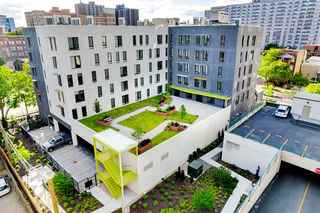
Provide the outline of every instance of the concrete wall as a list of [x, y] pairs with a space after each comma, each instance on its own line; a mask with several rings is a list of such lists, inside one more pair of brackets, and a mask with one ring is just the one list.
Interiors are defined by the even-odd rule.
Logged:
[[319, 64], [315, 64], [314, 62], [314, 64], [305, 62], [306, 63], [303, 63], [301, 67], [301, 71], [302, 75], [303, 75], [308, 78], [311, 79], [313, 78], [316, 79], [318, 78], [320, 71], [320, 66]]
[[308, 170], [312, 172], [314, 172], [316, 168], [320, 168], [320, 162], [318, 161], [307, 158], [302, 157], [298, 155], [286, 151], [282, 151], [282, 161], [286, 162], [304, 169]]
[[250, 139], [244, 138], [235, 134], [230, 133], [226, 132], [225, 135], [223, 146], [222, 160], [231, 164], [233, 164], [243, 169], [248, 170], [252, 173], [255, 174], [257, 170], [258, 166], [260, 166], [260, 171], [259, 175], [263, 174], [274, 157], [278, 151], [278, 150], [270, 146], [258, 143]]
[[178, 167], [186, 163], [189, 155], [198, 148], [203, 148], [218, 137], [218, 132], [224, 129], [228, 122], [230, 111], [230, 107], [227, 107], [205, 119], [191, 126], [185, 131], [173, 137], [140, 155], [138, 159], [138, 181], [130, 185], [129, 188], [141, 195], [149, 191], [165, 178], [177, 170]]
[[[299, 97], [295, 97], [293, 100], [293, 104], [291, 112], [294, 118], [294, 119], [312, 123], [320, 125], [320, 95], [310, 94], [305, 93], [301, 93], [300, 92]], [[303, 110], [305, 106], [310, 106], [311, 108], [310, 114], [309, 118], [303, 116]]]

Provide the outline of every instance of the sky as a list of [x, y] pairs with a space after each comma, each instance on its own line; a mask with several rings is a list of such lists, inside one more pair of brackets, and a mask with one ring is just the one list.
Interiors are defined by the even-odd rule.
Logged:
[[[124, 3], [127, 7], [131, 8], [135, 8], [139, 9], [140, 21], [146, 18], [163, 17], [178, 17], [183, 20], [191, 19], [194, 16], [202, 16], [204, 10], [209, 8], [213, 6], [218, 6], [230, 4], [243, 3], [249, 2], [251, 0], [95, 0], [96, 4], [102, 4], [108, 7], [115, 7], [116, 4], [120, 4]], [[80, 0], [0, 0], [0, 14], [15, 18], [16, 26], [26, 26], [24, 15], [24, 11], [39, 10], [49, 10], [52, 6], [56, 6], [62, 8], [71, 9], [69, 10], [74, 11], [74, 4], [80, 2]], [[90, 0], [82, 0], [82, 2], [86, 3]]]

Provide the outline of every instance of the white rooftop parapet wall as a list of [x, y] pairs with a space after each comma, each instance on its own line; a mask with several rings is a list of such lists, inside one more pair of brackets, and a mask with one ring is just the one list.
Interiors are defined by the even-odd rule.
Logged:
[[137, 182], [131, 184], [128, 186], [141, 195], [147, 192], [161, 182], [163, 178], [166, 178], [176, 171], [179, 166], [183, 167], [187, 160], [189, 155], [198, 148], [203, 148], [219, 137], [218, 136], [218, 132], [224, 130], [229, 121], [230, 107], [220, 110], [208, 117], [195, 123], [182, 132], [162, 143], [140, 155], [138, 159], [138, 178]]

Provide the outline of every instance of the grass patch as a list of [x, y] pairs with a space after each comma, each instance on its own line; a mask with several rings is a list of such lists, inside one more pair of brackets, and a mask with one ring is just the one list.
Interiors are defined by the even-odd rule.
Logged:
[[149, 111], [145, 111], [133, 116], [132, 116], [127, 119], [120, 122], [121, 125], [134, 129], [140, 128], [142, 129], [144, 133], [146, 133], [150, 131], [159, 125], [163, 122], [164, 122], [165, 118], [164, 116], [158, 115], [156, 113]]
[[172, 131], [168, 131], [166, 130], [162, 132], [157, 135], [153, 138], [152, 138], [151, 142], [153, 146], [155, 146], [172, 137], [179, 133], [179, 132]]
[[198, 119], [198, 115], [195, 115], [187, 113], [186, 112], [185, 116], [181, 117], [181, 115], [179, 111], [173, 113], [166, 118], [169, 120], [171, 120], [179, 122], [191, 124]]
[[[134, 103], [114, 109], [107, 112], [100, 113], [90, 117], [80, 120], [80, 123], [97, 132], [101, 132], [111, 127], [109, 126], [104, 126], [96, 124], [96, 121], [105, 118], [106, 116], [110, 116], [114, 119], [126, 114], [130, 113], [139, 109], [147, 106], [151, 106], [158, 107], [160, 102], [161, 96], [157, 96], [138, 102]], [[172, 98], [168, 97], [167, 103], [171, 102]]]

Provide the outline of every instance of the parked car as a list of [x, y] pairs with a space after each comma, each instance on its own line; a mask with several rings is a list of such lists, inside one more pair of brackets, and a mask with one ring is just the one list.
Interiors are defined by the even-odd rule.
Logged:
[[284, 105], [279, 105], [274, 114], [276, 116], [274, 117], [283, 118], [287, 118], [289, 114], [290, 109], [289, 107]]
[[7, 194], [11, 191], [11, 188], [9, 184], [8, 178], [5, 176], [0, 176], [0, 197], [1, 197]]
[[67, 144], [72, 144], [72, 140], [70, 135], [65, 133], [59, 133], [59, 134], [51, 139], [47, 142], [42, 145], [42, 148], [46, 151], [51, 152], [60, 147]]

